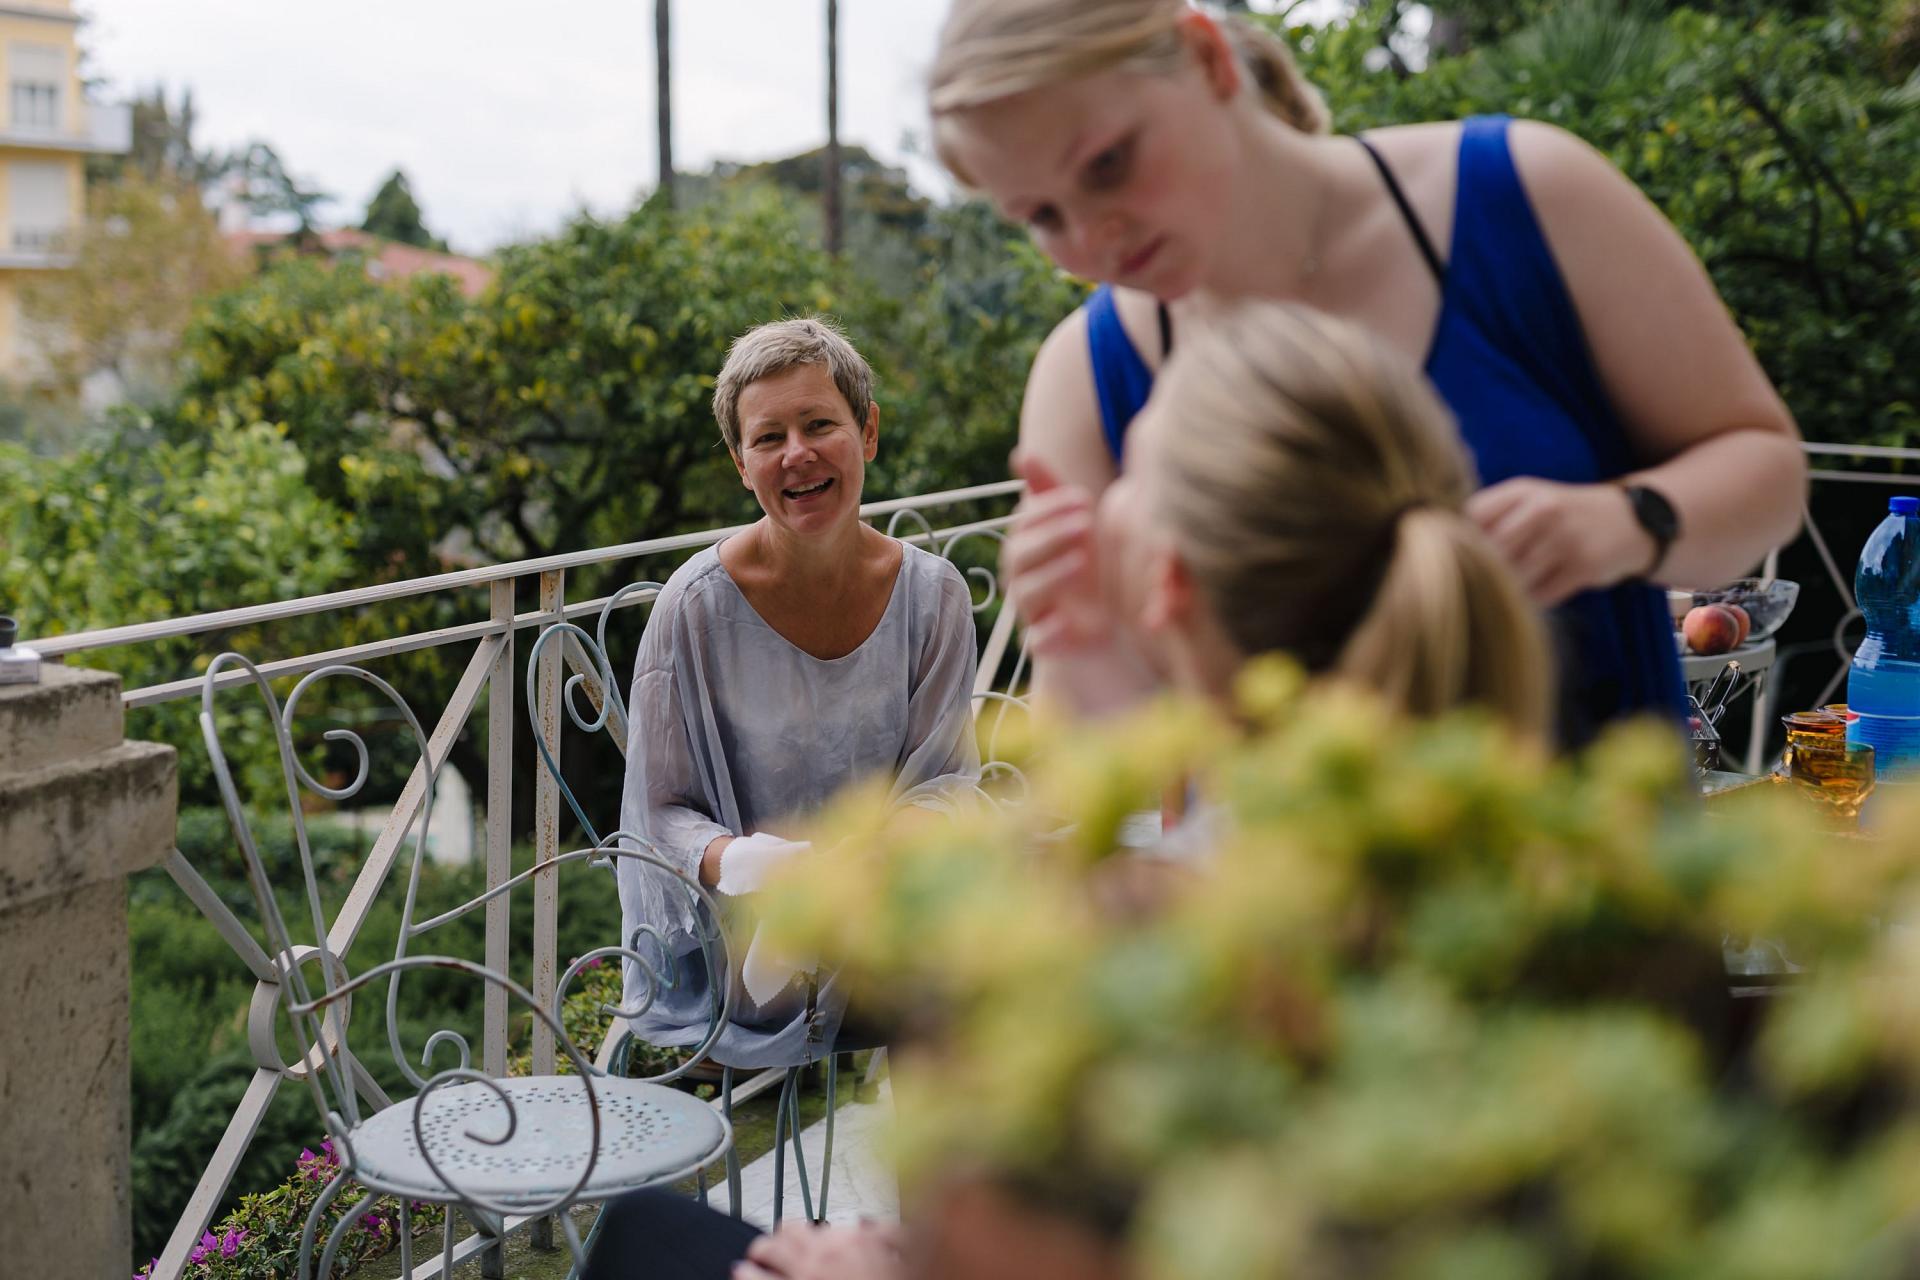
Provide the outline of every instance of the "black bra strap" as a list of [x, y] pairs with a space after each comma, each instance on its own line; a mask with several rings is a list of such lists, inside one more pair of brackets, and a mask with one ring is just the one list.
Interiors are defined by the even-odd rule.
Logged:
[[1393, 199], [1437, 282], [1445, 286], [1445, 268], [1422, 224], [1384, 158], [1364, 137], [1356, 135], [1355, 139], [1365, 150], [1381, 174], [1389, 193]]
[[1170, 355], [1172, 348], [1172, 326], [1169, 308], [1163, 300], [1157, 304], [1158, 322], [1161, 346], [1161, 353], [1163, 360]]

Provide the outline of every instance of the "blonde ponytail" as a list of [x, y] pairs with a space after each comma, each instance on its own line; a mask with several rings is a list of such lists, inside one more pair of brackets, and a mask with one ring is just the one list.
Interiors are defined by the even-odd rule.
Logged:
[[1431, 715], [1465, 703], [1485, 706], [1528, 735], [1545, 731], [1549, 698], [1548, 656], [1540, 620], [1500, 558], [1462, 511], [1474, 484], [1470, 464], [1449, 413], [1410, 362], [1359, 328], [1298, 307], [1248, 303], [1186, 339], [1162, 373], [1136, 430], [1139, 439], [1129, 463], [1151, 473], [1144, 485], [1182, 560], [1230, 638], [1243, 653], [1290, 652], [1312, 671], [1343, 675], [1372, 687], [1413, 714]]
[[1539, 617], [1490, 543], [1464, 513], [1452, 507], [1429, 506], [1410, 509], [1399, 518], [1394, 547], [1369, 606], [1335, 662], [1335, 672], [1379, 691], [1414, 715], [1430, 716], [1467, 703], [1483, 704], [1529, 735], [1545, 735], [1551, 692]]
[[[1116, 68], [1166, 74], [1188, 54], [1178, 25], [1191, 6], [1184, 0], [952, 0], [929, 74], [928, 105], [936, 118], [1046, 86]], [[1299, 71], [1286, 44], [1245, 18], [1225, 17], [1220, 23], [1266, 109], [1302, 132], [1325, 133], [1330, 125], [1321, 96]]]
[[1228, 15], [1221, 24], [1242, 64], [1250, 76], [1268, 112], [1304, 134], [1325, 134], [1331, 129], [1331, 117], [1322, 94], [1299, 70], [1289, 45], [1265, 29], [1238, 15]]

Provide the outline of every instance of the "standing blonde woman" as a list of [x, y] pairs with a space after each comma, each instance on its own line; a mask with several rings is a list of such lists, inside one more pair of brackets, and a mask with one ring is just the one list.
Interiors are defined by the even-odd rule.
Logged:
[[1381, 129], [1361, 139], [1329, 135], [1326, 108], [1279, 42], [1239, 20], [1219, 21], [1182, 0], [955, 0], [940, 39], [929, 86], [938, 152], [959, 178], [987, 195], [1065, 269], [1105, 283], [1043, 346], [1027, 385], [1020, 442], [1034, 490], [1006, 552], [1011, 588], [1045, 660], [1101, 633], [1100, 620], [1054, 610], [1060, 584], [1085, 569], [1096, 495], [1115, 479], [1126, 433], [1167, 353], [1233, 300], [1294, 300], [1365, 326], [1420, 366], [1456, 417], [1482, 486], [1467, 508], [1537, 603], [1553, 607], [1565, 665], [1561, 733], [1574, 742], [1619, 713], [1678, 707], [1681, 687], [1664, 604], [1648, 582], [1709, 583], [1737, 575], [1796, 530], [1806, 474], [1794, 425], [1685, 243], [1633, 186], [1585, 144], [1550, 126], [1495, 117]]

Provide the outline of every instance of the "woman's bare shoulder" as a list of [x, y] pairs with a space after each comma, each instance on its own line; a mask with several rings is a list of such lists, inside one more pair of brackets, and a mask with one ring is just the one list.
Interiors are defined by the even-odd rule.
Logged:
[[1086, 310], [1078, 308], [1059, 323], [1040, 347], [1030, 370], [1021, 411], [1018, 441], [1022, 452], [1041, 461], [1064, 480], [1097, 491], [1110, 484], [1116, 472], [1103, 435], [1088, 343]]

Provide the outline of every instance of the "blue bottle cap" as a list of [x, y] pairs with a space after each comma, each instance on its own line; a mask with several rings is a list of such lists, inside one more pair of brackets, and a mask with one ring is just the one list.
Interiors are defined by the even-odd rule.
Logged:
[[1908, 495], [1890, 497], [1889, 506], [1890, 513], [1908, 517], [1920, 516], [1920, 497]]

